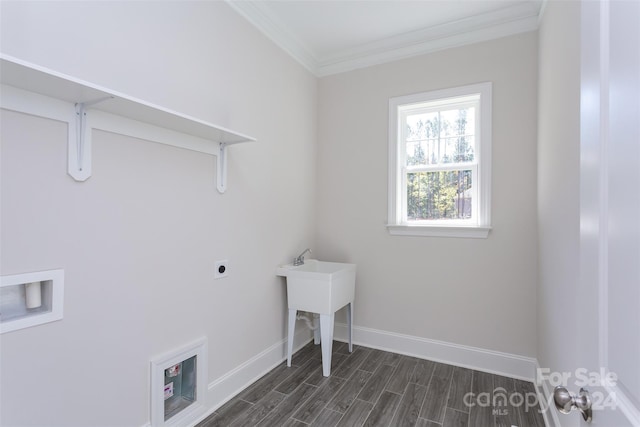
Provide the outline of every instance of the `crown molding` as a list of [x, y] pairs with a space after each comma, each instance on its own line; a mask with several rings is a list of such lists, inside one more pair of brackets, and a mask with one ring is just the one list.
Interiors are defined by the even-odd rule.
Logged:
[[288, 31], [285, 27], [269, 9], [266, 2], [226, 0], [229, 5], [281, 48], [316, 76], [322, 77], [430, 53], [441, 50], [499, 38], [525, 32], [537, 30], [543, 1], [527, 2], [431, 27], [399, 35], [320, 57]]
[[319, 62], [316, 74], [321, 77], [430, 53], [441, 50], [499, 38], [524, 32], [535, 31], [538, 25], [538, 8], [529, 2], [490, 12], [400, 35], [336, 53], [330, 57], [322, 58]]
[[228, 5], [247, 20], [278, 46], [291, 56], [307, 69], [317, 76], [318, 68], [318, 61], [309, 48], [302, 43], [295, 35], [288, 31], [285, 26], [269, 9], [265, 3], [256, 1], [243, 1], [225, 0]]
[[546, 9], [549, 0], [541, 0], [540, 10], [538, 16], [538, 27], [539, 27], [543, 19]]

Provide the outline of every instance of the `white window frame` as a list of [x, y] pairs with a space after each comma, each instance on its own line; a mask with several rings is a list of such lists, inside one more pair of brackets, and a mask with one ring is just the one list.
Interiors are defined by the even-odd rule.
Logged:
[[[387, 228], [390, 234], [395, 235], [447, 237], [486, 238], [491, 230], [491, 161], [492, 85], [490, 81], [476, 84], [391, 98], [389, 102], [389, 145], [388, 198], [388, 221]], [[472, 210], [475, 214], [473, 220], [421, 221], [408, 221], [406, 215], [406, 183], [404, 129], [402, 124], [403, 110], [412, 105], [436, 102], [443, 105], [448, 105], [447, 99], [451, 99], [451, 104], [457, 103], [455, 98], [480, 95], [478, 115], [480, 119], [476, 121], [474, 163], [463, 168], [473, 170], [473, 178], [474, 186], [477, 190], [477, 197], [474, 197]], [[461, 166], [443, 165], [442, 170], [462, 169]]]

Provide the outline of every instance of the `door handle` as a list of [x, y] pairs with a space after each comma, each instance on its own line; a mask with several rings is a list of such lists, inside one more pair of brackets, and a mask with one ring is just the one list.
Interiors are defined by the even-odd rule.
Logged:
[[579, 394], [577, 395], [568, 391], [565, 387], [557, 386], [554, 390], [554, 399], [555, 405], [558, 411], [564, 414], [568, 414], [573, 410], [578, 410], [582, 413], [583, 419], [587, 422], [591, 422], [592, 418], [592, 411], [591, 407], [592, 405], [588, 390], [581, 388]]

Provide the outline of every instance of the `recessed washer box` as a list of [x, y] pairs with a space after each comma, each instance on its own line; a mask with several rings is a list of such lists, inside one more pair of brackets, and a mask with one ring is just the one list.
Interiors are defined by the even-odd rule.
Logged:
[[189, 425], [205, 413], [204, 403], [206, 390], [205, 385], [207, 377], [207, 342], [205, 337], [201, 339], [174, 351], [155, 358], [151, 362], [151, 426], [178, 426]]

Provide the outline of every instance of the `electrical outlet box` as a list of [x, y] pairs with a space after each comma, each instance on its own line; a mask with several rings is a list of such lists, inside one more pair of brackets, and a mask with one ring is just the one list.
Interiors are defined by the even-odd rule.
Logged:
[[214, 279], [218, 279], [223, 278], [228, 276], [229, 272], [228, 260], [221, 260], [215, 262], [215, 266]]

